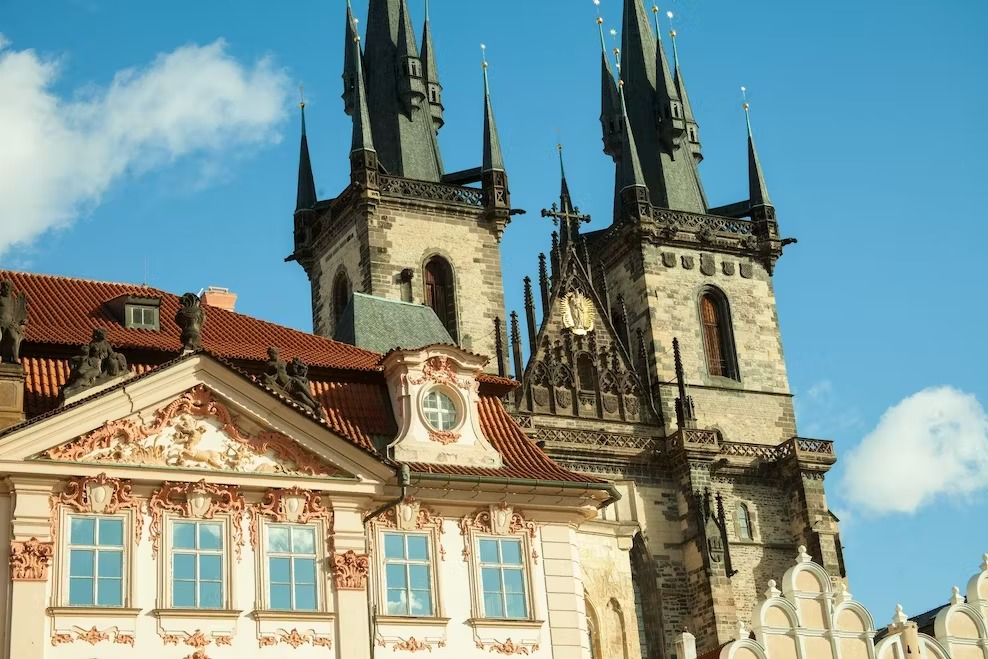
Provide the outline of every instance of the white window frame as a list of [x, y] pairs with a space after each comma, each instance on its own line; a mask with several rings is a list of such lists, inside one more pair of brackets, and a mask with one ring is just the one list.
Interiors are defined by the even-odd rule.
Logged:
[[[441, 560], [441, 540], [437, 527], [431, 524], [419, 530], [409, 531], [377, 524], [376, 541], [376, 547], [377, 555], [381, 557], [379, 561], [375, 561], [377, 587], [375, 591], [377, 596], [378, 608], [378, 613], [376, 617], [395, 620], [427, 619], [431, 620], [444, 619], [441, 584], [441, 572], [439, 564]], [[432, 611], [430, 616], [418, 616], [411, 614], [393, 614], [387, 611], [387, 579], [386, 570], [387, 562], [385, 551], [385, 538], [386, 534], [425, 536], [429, 550], [429, 565]]]
[[[81, 610], [98, 608], [124, 611], [129, 607], [134, 599], [133, 594], [132, 556], [133, 518], [132, 510], [111, 514], [82, 513], [72, 511], [63, 506], [59, 514], [59, 522], [60, 536], [58, 546], [61, 558], [58, 562], [59, 577], [54, 583], [53, 600], [61, 607]], [[123, 523], [121, 605], [101, 605], [95, 602], [90, 605], [74, 605], [69, 602], [71, 566], [71, 518], [108, 519], [120, 519]]]
[[[470, 538], [472, 557], [471, 561], [472, 597], [474, 609], [474, 618], [485, 621], [508, 621], [523, 622], [536, 620], [535, 604], [533, 588], [533, 576], [530, 564], [531, 548], [528, 533], [522, 533], [503, 535], [479, 532], [472, 532]], [[498, 541], [511, 540], [520, 542], [521, 558], [522, 582], [525, 589], [526, 617], [522, 618], [501, 617], [487, 616], [485, 610], [482, 571], [482, 563], [480, 555], [480, 540], [494, 540]], [[502, 589], [502, 599], [505, 593]], [[507, 564], [498, 564], [502, 566]]]
[[[235, 601], [234, 556], [231, 550], [233, 541], [232, 532], [232, 523], [239, 523], [239, 518], [233, 521], [229, 514], [217, 514], [211, 519], [194, 518], [165, 513], [162, 517], [163, 536], [161, 540], [161, 553], [159, 559], [160, 564], [158, 585], [159, 603], [158, 609], [168, 611], [187, 611], [205, 612], [228, 611], [232, 609]], [[173, 552], [173, 524], [177, 523], [217, 523], [222, 525], [221, 536], [223, 540], [222, 557], [223, 562], [222, 605], [216, 608], [173, 606], [173, 592], [174, 580], [172, 572]]]
[[[461, 429], [465, 420], [464, 408], [463, 403], [458, 394], [447, 387], [439, 385], [427, 388], [423, 393], [420, 408], [421, 414], [427, 428], [433, 431], [442, 432], [455, 432]], [[448, 428], [442, 428], [434, 426], [428, 418], [426, 405], [428, 399], [434, 392], [438, 396], [445, 396], [453, 406], [454, 418], [453, 424]], [[438, 412], [442, 411], [438, 408], [434, 408]]]
[[[260, 611], [278, 614], [291, 613], [310, 614], [328, 612], [328, 599], [325, 585], [327, 580], [325, 547], [326, 529], [321, 520], [302, 524], [264, 519], [261, 525], [260, 541], [256, 553], [258, 564], [257, 577], [258, 590], [255, 608]], [[316, 608], [303, 610], [293, 609], [274, 609], [271, 604], [270, 571], [269, 555], [267, 551], [267, 542], [269, 530], [271, 526], [286, 527], [313, 528], [315, 533], [315, 566]]]

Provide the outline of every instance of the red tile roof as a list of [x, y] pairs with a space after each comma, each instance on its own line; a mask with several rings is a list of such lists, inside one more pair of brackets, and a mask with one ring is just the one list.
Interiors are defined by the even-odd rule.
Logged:
[[[27, 292], [30, 317], [22, 353], [26, 373], [25, 412], [28, 419], [50, 412], [57, 406], [59, 390], [69, 375], [68, 348], [89, 343], [93, 327], [106, 328], [110, 343], [127, 356], [131, 370], [140, 376], [178, 357], [180, 349], [179, 330], [173, 319], [179, 305], [177, 296], [149, 287], [0, 271], [0, 280], [11, 279], [17, 291]], [[326, 410], [326, 424], [343, 438], [382, 458], [376, 447], [393, 440], [397, 430], [384, 377], [378, 365], [380, 354], [276, 325], [244, 315], [208, 307], [203, 333], [204, 350], [249, 376], [261, 371], [268, 346], [279, 345], [285, 358], [297, 357], [317, 368], [309, 372], [313, 391]], [[506, 466], [496, 470], [443, 465], [418, 464], [408, 465], [414, 471], [489, 477], [596, 483], [603, 481], [564, 470], [530, 441], [497, 398], [517, 384], [508, 379], [486, 374], [481, 379], [493, 395], [481, 394], [480, 419], [482, 430], [502, 456]], [[102, 304], [123, 295], [161, 298], [160, 332], [125, 328]]]
[[[28, 298], [29, 316], [25, 341], [31, 343], [80, 346], [89, 342], [94, 328], [106, 328], [109, 342], [117, 349], [138, 348], [178, 354], [181, 350], [180, 331], [174, 320], [179, 305], [177, 296], [154, 288], [131, 284], [121, 284], [0, 270], [0, 281], [10, 279], [16, 290], [25, 292]], [[380, 354], [215, 307], [205, 307], [206, 318], [202, 333], [203, 347], [219, 357], [236, 360], [266, 361], [269, 346], [278, 346], [286, 360], [298, 356], [310, 366], [351, 370], [377, 370]], [[104, 304], [124, 295], [160, 298], [160, 331], [125, 327]]]

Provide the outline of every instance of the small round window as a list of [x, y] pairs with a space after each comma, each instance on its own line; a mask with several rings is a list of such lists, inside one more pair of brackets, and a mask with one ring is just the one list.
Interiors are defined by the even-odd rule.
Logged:
[[426, 395], [423, 406], [423, 413], [429, 425], [435, 430], [446, 431], [453, 429], [457, 425], [458, 419], [456, 407], [452, 399], [442, 391], [434, 390]]

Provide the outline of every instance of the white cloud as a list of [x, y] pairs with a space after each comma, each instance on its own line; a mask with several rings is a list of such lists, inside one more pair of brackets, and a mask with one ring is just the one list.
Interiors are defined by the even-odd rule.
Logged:
[[845, 469], [842, 489], [849, 501], [872, 513], [913, 512], [938, 497], [969, 495], [988, 487], [988, 414], [974, 396], [949, 387], [925, 389], [901, 401], [884, 413], [875, 429], [844, 457]]
[[188, 45], [159, 56], [147, 66], [120, 71], [106, 88], [85, 87], [70, 98], [60, 97], [53, 89], [59, 75], [59, 61], [43, 58], [32, 50], [9, 50], [9, 42], [0, 34], [0, 162], [0, 256], [15, 244], [27, 244], [49, 230], [66, 226], [99, 204], [102, 194], [128, 175], [143, 173], [191, 155], [216, 159], [233, 148], [278, 141], [277, 124], [286, 115], [288, 79], [268, 58], [246, 66], [228, 54], [222, 39], [206, 46]]

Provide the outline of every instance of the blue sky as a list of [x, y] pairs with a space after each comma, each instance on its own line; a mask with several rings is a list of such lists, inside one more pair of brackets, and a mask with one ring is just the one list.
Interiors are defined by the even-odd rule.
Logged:
[[[952, 585], [963, 586], [988, 547], [984, 525], [969, 523], [988, 513], [988, 425], [982, 405], [988, 401], [981, 260], [988, 133], [985, 122], [988, 4], [978, 0], [877, 0], [833, 5], [789, 1], [667, 0], [659, 6], [675, 11], [681, 60], [704, 143], [702, 175], [713, 206], [744, 198], [746, 157], [739, 86], [747, 85], [759, 151], [784, 235], [799, 238], [778, 265], [775, 283], [788, 366], [803, 435], [835, 439], [843, 461], [828, 477], [829, 502], [841, 517], [852, 591], [885, 625], [898, 601], [913, 615], [946, 601]], [[281, 261], [291, 252], [298, 146], [297, 83], [305, 83], [310, 143], [320, 198], [335, 196], [346, 185], [349, 126], [340, 98], [344, 4], [342, 0], [135, 3], [122, 0], [0, 0], [0, 197], [0, 266], [114, 281], [142, 281], [178, 293], [217, 284], [239, 292], [238, 311], [310, 330], [309, 287], [301, 268]], [[520, 308], [521, 278], [535, 271], [537, 252], [546, 249], [550, 227], [537, 215], [559, 191], [554, 144], [565, 142], [568, 176], [575, 200], [599, 228], [608, 222], [610, 166], [601, 149], [599, 122], [599, 52], [591, 0], [485, 3], [432, 0], [432, 21], [439, 54], [447, 123], [440, 136], [449, 172], [480, 164], [482, 127], [480, 43], [487, 43], [493, 98], [515, 205], [530, 212], [513, 220], [502, 245], [509, 307]], [[606, 26], [619, 27], [620, 0], [601, 0]], [[410, 0], [417, 28], [422, 23], [422, 1]], [[365, 15], [366, 0], [353, 0], [357, 16]]]

